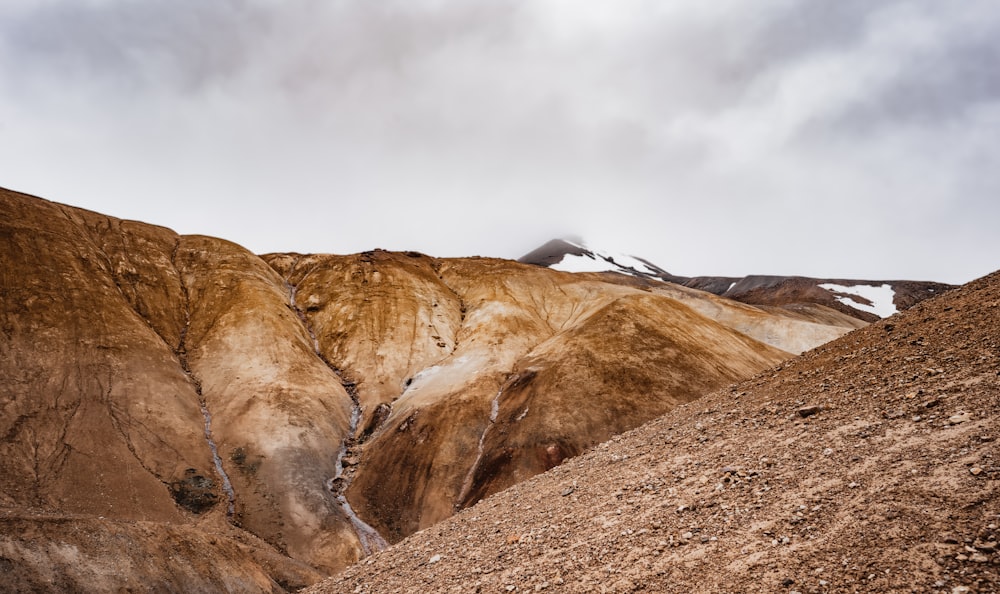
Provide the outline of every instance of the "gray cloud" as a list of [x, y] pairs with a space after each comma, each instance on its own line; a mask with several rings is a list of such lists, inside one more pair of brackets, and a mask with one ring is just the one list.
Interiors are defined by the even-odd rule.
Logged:
[[997, 190], [1000, 185], [1000, 77], [996, 72], [1000, 11], [984, 0], [946, 6], [928, 1], [716, 2], [630, 0], [608, 3], [555, 0], [528, 3], [499, 0], [212, 2], [147, 0], [11, 1], [0, 8], [0, 183], [84, 207], [238, 241], [256, 251], [285, 250], [351, 252], [378, 246], [448, 255], [482, 254], [515, 257], [555, 234], [575, 233], [612, 250], [637, 252], [678, 274], [798, 273], [827, 276], [912, 277], [964, 281], [997, 267]]

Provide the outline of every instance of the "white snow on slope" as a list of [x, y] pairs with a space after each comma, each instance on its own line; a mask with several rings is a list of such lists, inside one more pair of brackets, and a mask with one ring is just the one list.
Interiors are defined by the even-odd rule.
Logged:
[[586, 255], [565, 254], [560, 262], [550, 266], [550, 268], [561, 271], [578, 273], [581, 272], [619, 272], [620, 270], [616, 265], [602, 259], [596, 259]]
[[627, 274], [633, 274], [632, 270], [642, 273], [657, 275], [655, 270], [637, 258], [624, 254], [608, 252], [600, 252], [593, 250], [582, 244], [567, 241], [567, 242], [588, 252], [595, 256], [566, 254], [561, 261], [550, 266], [550, 268], [566, 272], [617, 272]]
[[831, 283], [825, 283], [818, 286], [833, 292], [859, 296], [870, 301], [871, 305], [864, 304], [844, 295], [839, 295], [835, 297], [839, 302], [859, 310], [875, 314], [881, 318], [890, 316], [898, 312], [894, 302], [894, 291], [889, 284], [883, 284], [879, 287], [868, 285], [844, 286]]

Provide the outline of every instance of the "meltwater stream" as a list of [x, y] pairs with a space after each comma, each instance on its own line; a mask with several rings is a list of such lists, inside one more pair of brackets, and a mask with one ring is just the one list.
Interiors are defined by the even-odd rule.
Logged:
[[352, 508], [345, 494], [350, 484], [351, 476], [345, 475], [343, 460], [348, 452], [349, 446], [355, 442], [357, 432], [362, 416], [361, 406], [353, 383], [345, 380], [340, 371], [330, 363], [322, 354], [317, 336], [304, 313], [296, 304], [297, 287], [289, 282], [286, 277], [286, 283], [289, 293], [290, 306], [303, 324], [312, 342], [315, 354], [331, 370], [341, 383], [351, 399], [352, 409], [348, 432], [339, 449], [335, 461], [335, 475], [326, 482], [326, 487], [335, 497], [345, 515], [351, 523], [366, 556], [389, 547], [388, 543], [376, 530], [361, 519]]
[[457, 505], [461, 505], [466, 499], [471, 491], [475, 473], [478, 468], [484, 453], [484, 449], [485, 441], [490, 430], [494, 425], [498, 417], [500, 398], [503, 392], [504, 386], [501, 386], [491, 403], [491, 410], [488, 424], [484, 429], [480, 437], [477, 448], [477, 455], [464, 480], [459, 496]]
[[199, 404], [204, 418], [204, 434], [212, 455], [215, 468], [222, 481], [222, 487], [228, 498], [227, 517], [233, 517], [235, 510], [235, 493], [228, 475], [224, 469], [220, 455], [219, 455], [217, 446], [213, 439], [211, 427], [212, 417], [203, 399]]
[[361, 409], [353, 397], [354, 404], [348, 437], [343, 442], [335, 460], [335, 475], [327, 481], [327, 487], [335, 496], [343, 511], [350, 521], [366, 555], [385, 549], [388, 545], [384, 538], [373, 528], [358, 517], [348, 501], [345, 494], [346, 490], [350, 483], [349, 477], [345, 476], [343, 460], [348, 451], [348, 443], [353, 441], [361, 419]]
[[[180, 285], [184, 298], [184, 308], [185, 322], [180, 331], [179, 341], [175, 351], [183, 371], [193, 385], [198, 398], [199, 407], [204, 419], [204, 425], [203, 430], [206, 441], [212, 455], [214, 467], [222, 482], [222, 487], [227, 497], [227, 518], [233, 518], [235, 511], [235, 492], [229, 477], [225, 470], [212, 433], [212, 416], [208, 408], [202, 389], [200, 381], [194, 374], [187, 359], [187, 335], [190, 328], [191, 319], [190, 310], [190, 299], [186, 285], [182, 281]], [[179, 242], [175, 245], [171, 260], [176, 270], [176, 254]]]

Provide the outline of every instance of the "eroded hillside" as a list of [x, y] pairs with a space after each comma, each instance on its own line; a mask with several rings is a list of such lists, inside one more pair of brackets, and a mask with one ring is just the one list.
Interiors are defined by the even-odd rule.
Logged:
[[[223, 239], [178, 235], [165, 228], [121, 220], [4, 190], [0, 194], [0, 253], [2, 259], [0, 326], [0, 514], [5, 527], [0, 544], [5, 583], [16, 589], [56, 587], [112, 590], [184, 575], [184, 589], [288, 590], [313, 582], [509, 486], [522, 481], [702, 394], [758, 372], [860, 325], [822, 306], [805, 313], [762, 309], [663, 282], [565, 273], [493, 258], [438, 259], [415, 253], [368, 252], [349, 256], [278, 254], [259, 257]], [[167, 548], [177, 551], [170, 561], [156, 559]]]
[[309, 592], [491, 592], [495, 591], [626, 592], [996, 592], [1000, 583], [1000, 453], [997, 446], [1000, 404], [1000, 273], [996, 273], [842, 338], [747, 380], [679, 407], [640, 428], [617, 437], [541, 476], [522, 482], [352, 568]]

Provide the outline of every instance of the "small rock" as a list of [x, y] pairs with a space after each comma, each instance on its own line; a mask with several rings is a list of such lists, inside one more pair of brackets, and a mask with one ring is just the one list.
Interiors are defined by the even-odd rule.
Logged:
[[971, 419], [971, 414], [967, 412], [963, 412], [952, 416], [948, 418], [948, 423], [952, 425], [956, 425], [967, 421]]
[[951, 590], [951, 594], [969, 594], [972, 590], [966, 586], [956, 586]]
[[571, 494], [575, 491], [574, 487], [570, 486], [561, 493], [562, 496], [565, 497]]
[[797, 413], [804, 418], [817, 414], [823, 410], [821, 406], [807, 406], [802, 408], [798, 409]]
[[681, 538], [685, 540], [689, 540], [693, 537], [693, 533], [689, 531], [688, 531], [681, 534]]
[[785, 578], [782, 582], [782, 586], [788, 587], [794, 584], [795, 580], [791, 578]]
[[832, 455], [834, 451], [833, 450], [832, 448], [825, 448], [822, 453], [823, 453], [824, 456], [828, 456]]
[[738, 468], [731, 466], [724, 466], [721, 470], [722, 475], [723, 474], [734, 474], [738, 472]]
[[998, 545], [997, 541], [983, 542], [979, 542], [977, 541], [974, 545], [975, 548], [985, 553], [991, 553], [996, 552]]
[[925, 408], [929, 409], [937, 406], [941, 402], [939, 398], [934, 398], [934, 399], [924, 402], [922, 406]]
[[436, 554], [430, 558], [427, 563], [429, 565], [435, 564], [435, 563], [439, 562], [442, 558], [441, 554]]
[[989, 561], [989, 557], [981, 553], [975, 553], [970, 556], [970, 560], [974, 562], [981, 563], [985, 563]]
[[855, 489], [853, 488], [857, 488], [860, 486], [859, 484], [855, 482], [852, 482], [848, 484], [848, 488]]
[[974, 466], [969, 469], [969, 471], [973, 476], [977, 476], [981, 474], [984, 470], [980, 467], [978, 466]]

